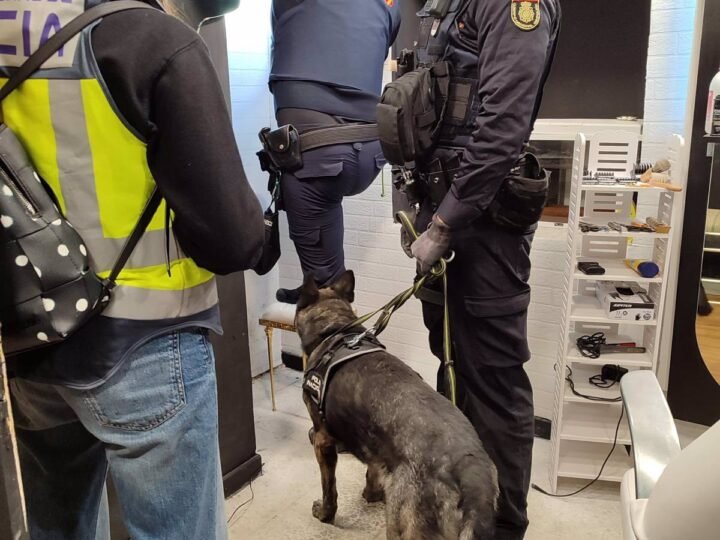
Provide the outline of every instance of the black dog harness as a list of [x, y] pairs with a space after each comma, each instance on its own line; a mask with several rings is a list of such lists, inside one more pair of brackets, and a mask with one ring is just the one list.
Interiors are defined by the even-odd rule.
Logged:
[[351, 334], [343, 334], [331, 338], [329, 347], [322, 353], [318, 362], [304, 374], [303, 389], [308, 392], [312, 399], [319, 408], [321, 414], [324, 414], [324, 404], [328, 383], [339, 367], [349, 361], [371, 353], [385, 351], [385, 347], [371, 334], [358, 332]]

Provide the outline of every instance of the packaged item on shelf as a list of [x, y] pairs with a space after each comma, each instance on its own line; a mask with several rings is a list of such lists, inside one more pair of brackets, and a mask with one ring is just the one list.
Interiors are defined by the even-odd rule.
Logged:
[[641, 276], [645, 278], [654, 278], [659, 274], [660, 270], [658, 266], [655, 262], [646, 260], [636, 259], [637, 260], [626, 259], [625, 263], [628, 267], [632, 269]]
[[671, 228], [668, 224], [664, 223], [653, 217], [646, 217], [646, 224], [653, 228], [656, 233], [667, 234], [670, 232]]
[[596, 295], [608, 318], [615, 320], [640, 321], [649, 321], [655, 318], [655, 304], [646, 291], [636, 283], [618, 282], [597, 282], [596, 287]]

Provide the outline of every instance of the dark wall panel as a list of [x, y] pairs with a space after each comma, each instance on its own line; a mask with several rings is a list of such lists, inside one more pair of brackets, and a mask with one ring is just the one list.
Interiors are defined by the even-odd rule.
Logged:
[[540, 118], [614, 118], [625, 115], [643, 118], [650, 17], [650, 0], [613, 0], [593, 1], [565, 0], [561, 2], [563, 15], [561, 36], [552, 73], [548, 81], [540, 114]]
[[[563, 18], [561, 37], [552, 73], [548, 81], [540, 114], [540, 118], [615, 118], [619, 116], [643, 117], [651, 0], [609, 0], [597, 1], [561, 0]], [[417, 27], [416, 13], [425, 3], [421, 0], [403, 0], [401, 4], [403, 19], [395, 50], [412, 47]]]
[[709, 85], [720, 64], [720, 28], [717, 23], [720, 19], [720, 0], [706, 0], [699, 57], [697, 87], [693, 116], [692, 137], [690, 143], [689, 181], [686, 196], [686, 211], [684, 220], [674, 329], [668, 393], [668, 401], [675, 418], [709, 426], [720, 420], [720, 387], [708, 370], [696, 334], [696, 323], [700, 278], [703, 266], [705, 221], [708, 203], [714, 208], [720, 208], [718, 189], [720, 185], [720, 141], [714, 140], [716, 156], [713, 164], [707, 155], [709, 139], [705, 137], [704, 128]]

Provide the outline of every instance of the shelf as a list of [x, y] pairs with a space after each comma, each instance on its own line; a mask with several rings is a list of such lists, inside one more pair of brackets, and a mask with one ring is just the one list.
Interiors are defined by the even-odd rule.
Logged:
[[[585, 395], [601, 397], [614, 398], [620, 396], [619, 388], [601, 389], [593, 386], [586, 381], [578, 380], [574, 373], [573, 379], [575, 382], [575, 388], [577, 392]], [[595, 405], [619, 405], [623, 402], [597, 402], [589, 401], [572, 393], [569, 385], [566, 381], [565, 386], [564, 402], [569, 403], [577, 403]], [[573, 440], [586, 440], [585, 438], [581, 438], [574, 437]], [[598, 441], [593, 439], [593, 442], [604, 442], [604, 440]], [[613, 432], [609, 438], [611, 443]], [[561, 437], [564, 438], [572, 438], [570, 437]]]
[[638, 354], [625, 354], [617, 353], [605, 354], [595, 359], [582, 356], [577, 348], [574, 344], [570, 346], [566, 359], [571, 363], [602, 366], [608, 364], [616, 364], [628, 368], [632, 367], [643, 368], [652, 368], [653, 365], [652, 356], [649, 352]]
[[571, 321], [594, 322], [602, 323], [644, 326], [657, 326], [657, 320], [644, 321], [611, 319], [607, 315], [596, 298], [589, 296], [574, 296], [572, 301], [573, 303], [570, 318]]
[[610, 230], [612, 231], [586, 232], [579, 231], [581, 235], [590, 236], [595, 236], [604, 237], [608, 236], [613, 237], [631, 237], [636, 238], [659, 239], [667, 239], [670, 234], [662, 233], [632, 232], [620, 232]]
[[[611, 388], [605, 389], [596, 387], [589, 382], [589, 378], [595, 375], [599, 375], [601, 371], [601, 366], [574, 366], [572, 369], [573, 373], [572, 378], [574, 382], [575, 388], [578, 393], [591, 396], [612, 399], [620, 397], [620, 388], [619, 384], [615, 384]], [[578, 403], [591, 406], [589, 407], [575, 407], [574, 412], [582, 411], [586, 414], [596, 415], [592, 411], [592, 405], [619, 405], [623, 402], [600, 402], [587, 400], [572, 393], [569, 383], [565, 382], [565, 386], [564, 401], [568, 403]], [[609, 442], [611, 442], [614, 432], [614, 428], [617, 422], [617, 414], [613, 413], [616, 418], [609, 420], [611, 433], [609, 435]], [[571, 407], [570, 411], [572, 414], [573, 410]]]
[[633, 192], [656, 191], [670, 191], [658, 186], [644, 184], [637, 182], [639, 183], [628, 185], [603, 185], [581, 184], [580, 189], [585, 192], [605, 192], [609, 193], [614, 192]]
[[[587, 275], [575, 268], [574, 275], [575, 279], [591, 280], [596, 281], [632, 281], [640, 283], [661, 283], [663, 279], [662, 273], [653, 278], [644, 278], [625, 265], [624, 260], [618, 259], [592, 259], [592, 261], [597, 262], [607, 271], [602, 275]], [[584, 256], [579, 259], [585, 259]]]
[[625, 216], [608, 213], [609, 216], [600, 218], [596, 217], [578, 217], [578, 231], [581, 235], [593, 237], [595, 236], [604, 237], [628, 237], [654, 239], [665, 239], [669, 238], [669, 233], [632, 232], [605, 231], [593, 232], [582, 232], [579, 228], [580, 221], [599, 226], [607, 226], [608, 222], [612, 222], [627, 223], [629, 218]]
[[[623, 402], [607, 403], [583, 400], [582, 403], [578, 402], [566, 403], [563, 412], [562, 425], [560, 429], [560, 438], [564, 441], [577, 441], [599, 443], [612, 443], [615, 436], [615, 430], [620, 413], [620, 406]], [[627, 420], [623, 419], [618, 436], [618, 444], [630, 444], [630, 433], [627, 426]], [[607, 396], [619, 395], [619, 389], [612, 392], [608, 392]], [[608, 405], [616, 405], [609, 408]], [[596, 389], [595, 394], [600, 390]]]
[[[611, 448], [611, 444], [601, 444], [577, 442], [564, 442], [560, 449], [558, 477], [575, 478], [591, 480], [596, 477]], [[611, 456], [600, 478], [602, 481], [620, 482], [627, 471], [633, 467], [633, 461], [623, 446], [618, 445]]]

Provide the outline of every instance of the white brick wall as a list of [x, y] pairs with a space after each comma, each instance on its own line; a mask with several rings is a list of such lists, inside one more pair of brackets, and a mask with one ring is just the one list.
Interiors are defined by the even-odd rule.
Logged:
[[[385, 197], [381, 197], [383, 179], [379, 176], [366, 192], [344, 202], [346, 235], [345, 246], [347, 268], [355, 270], [357, 282], [357, 311], [362, 312], [374, 310], [412, 282], [415, 267], [399, 248], [399, 229], [392, 221], [389, 174], [385, 174]], [[695, 0], [654, 0], [649, 51], [643, 159], [649, 161], [661, 157], [667, 134], [683, 131], [687, 82]], [[264, 196], [265, 180], [255, 165], [256, 135], [259, 128], [271, 121], [272, 103], [265, 85], [268, 63], [268, 36], [253, 40], [237, 36], [252, 27], [254, 35], [267, 26], [269, 0], [258, 0], [241, 4], [242, 15], [229, 21], [234, 114], [237, 137], [249, 175], [256, 190]], [[531, 283], [533, 287], [528, 330], [533, 357], [526, 367], [534, 386], [536, 415], [552, 417], [554, 376], [553, 366], [557, 355], [562, 280], [561, 265], [564, 256], [566, 229], [542, 223], [533, 246]], [[298, 261], [287, 234], [287, 225], [283, 218], [283, 253], [278, 270], [263, 279], [248, 273], [248, 305], [253, 373], [258, 374], [266, 369], [264, 334], [254, 325], [258, 315], [273, 298], [276, 286], [297, 287], [302, 277]], [[432, 384], [438, 363], [429, 351], [419, 302], [413, 299], [394, 318], [382, 338], [390, 351], [406, 360]], [[298, 350], [297, 338], [284, 333], [281, 341], [285, 350]]]
[[[242, 2], [239, 9], [227, 17], [227, 25], [233, 126], [247, 176], [253, 188], [264, 206], [269, 203], [266, 175], [261, 172], [255, 154], [259, 148], [257, 134], [261, 128], [271, 125], [274, 121], [272, 98], [267, 88], [267, 83], [270, 61], [270, 12], [271, 0], [253, 0], [253, 2]], [[274, 270], [262, 278], [251, 272], [246, 273], [246, 286], [250, 352], [253, 375], [257, 375], [267, 370], [267, 346], [264, 332], [256, 323], [267, 306], [274, 301], [274, 294], [279, 282], [279, 269]], [[280, 335], [276, 331], [275, 350], [280, 349]]]
[[684, 132], [686, 113], [686, 106], [696, 0], [653, 0], [647, 68], [647, 81], [644, 117], [643, 148], [642, 156], [644, 161], [652, 162], [660, 158], [665, 158], [666, 142], [671, 134]]

